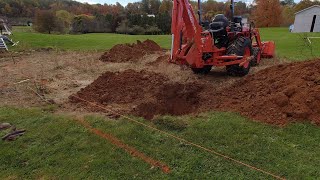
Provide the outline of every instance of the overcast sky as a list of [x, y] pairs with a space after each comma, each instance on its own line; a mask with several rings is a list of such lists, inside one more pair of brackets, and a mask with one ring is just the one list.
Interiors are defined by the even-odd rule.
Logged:
[[[76, 0], [76, 1], [89, 3], [90, 4], [96, 4], [98, 3], [103, 4], [107, 3], [108, 4], [116, 4], [114, 3], [118, 2], [124, 6], [125, 6], [129, 3], [132, 2], [136, 2], [141, 0]], [[248, 3], [252, 1], [253, 0], [243, 0], [241, 1], [247, 2], [248, 2]], [[299, 2], [301, 0], [294, 0], [295, 2]], [[216, 0], [219, 1], [228, 1], [226, 0]]]

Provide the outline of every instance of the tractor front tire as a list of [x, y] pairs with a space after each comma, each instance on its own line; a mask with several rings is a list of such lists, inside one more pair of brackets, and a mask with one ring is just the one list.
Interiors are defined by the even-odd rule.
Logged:
[[254, 47], [253, 50], [253, 54], [254, 58], [251, 62], [251, 66], [256, 66], [260, 63], [261, 59], [261, 51], [259, 47]]
[[208, 65], [206, 66], [205, 66], [202, 68], [192, 68], [192, 71], [196, 74], [204, 74], [204, 75], [209, 73], [211, 71], [212, 67], [213, 66]]
[[[239, 37], [231, 43], [229, 45], [227, 49], [227, 54], [229, 55], [233, 55], [242, 56], [245, 58], [250, 57], [252, 54], [252, 44], [250, 39], [245, 37], [239, 36], [241, 37]], [[238, 64], [226, 66], [226, 69], [229, 75], [233, 76], [237, 76], [241, 77], [246, 75], [248, 74], [250, 70], [251, 64], [249, 61], [248, 63], [242, 66], [241, 66]]]

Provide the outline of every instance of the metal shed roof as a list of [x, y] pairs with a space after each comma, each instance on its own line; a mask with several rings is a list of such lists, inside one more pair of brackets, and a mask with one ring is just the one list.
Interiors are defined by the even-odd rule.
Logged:
[[299, 14], [300, 13], [308, 10], [312, 8], [316, 7], [320, 8], [320, 5], [315, 5], [311, 6], [307, 8], [297, 12], [294, 14]]

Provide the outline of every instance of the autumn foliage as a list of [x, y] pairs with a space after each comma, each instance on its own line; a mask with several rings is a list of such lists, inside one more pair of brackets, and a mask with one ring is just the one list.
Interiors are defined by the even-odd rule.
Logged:
[[281, 25], [282, 19], [281, 15], [282, 11], [281, 7], [280, 2], [279, 0], [256, 0], [256, 7], [254, 11], [253, 12], [253, 19], [255, 23], [256, 26], [261, 27], [277, 27]]
[[[134, 34], [169, 34], [171, 30], [171, 18], [172, 0], [142, 0], [130, 3], [124, 6], [120, 3], [108, 4], [92, 4], [82, 3], [72, 0], [0, 0], [0, 16], [4, 15], [9, 18], [12, 25], [27, 25], [27, 22], [33, 22], [37, 31], [47, 33], [79, 33], [104, 32]], [[320, 4], [319, 0], [302, 0], [297, 4], [292, 0], [254, 0], [252, 4], [247, 4], [248, 1], [238, 0], [235, 6], [235, 15], [245, 17], [254, 22], [259, 27], [267, 27], [288, 26], [293, 23], [296, 12], [313, 5]], [[230, 0], [208, 0], [202, 1], [202, 20], [211, 21], [216, 14], [224, 14], [230, 19], [231, 15], [230, 6]], [[195, 14], [198, 10], [198, 5], [196, 0], [188, 0], [193, 7]]]

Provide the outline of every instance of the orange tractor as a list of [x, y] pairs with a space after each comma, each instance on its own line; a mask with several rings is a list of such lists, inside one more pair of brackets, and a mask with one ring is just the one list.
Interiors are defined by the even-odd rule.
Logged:
[[247, 26], [242, 23], [242, 18], [239, 16], [234, 16], [234, 9], [235, 5], [234, 0], [231, 0], [231, 21], [221, 14], [215, 16], [212, 22], [202, 22], [201, 17], [201, 2], [198, 0], [198, 9], [199, 21], [197, 20], [193, 9], [188, 0], [173, 0], [172, 21], [172, 40], [171, 57], [170, 61], [176, 63], [189, 65], [194, 73], [206, 74], [210, 72], [213, 66], [225, 66], [228, 73], [234, 76], [244, 76], [248, 74], [251, 66], [259, 65], [261, 58], [274, 58], [275, 46], [274, 42], [261, 42], [260, 34], [258, 29], [253, 27], [253, 23]]

